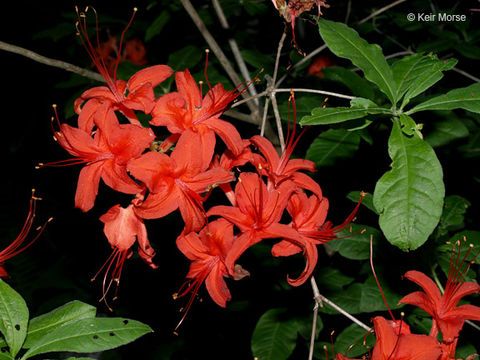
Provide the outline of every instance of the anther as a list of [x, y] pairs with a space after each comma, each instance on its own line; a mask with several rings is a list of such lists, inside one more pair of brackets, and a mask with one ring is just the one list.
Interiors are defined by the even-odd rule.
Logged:
[[205, 53], [209, 54], [208, 53], [211, 51], [209, 49], [205, 49]]
[[173, 295], [172, 293], [172, 297], [175, 301], [178, 297], [178, 293], [174, 293]]
[[56, 104], [52, 104], [52, 107], [55, 108], [58, 106]]
[[176, 336], [180, 335], [175, 331], [172, 333]]
[[135, 6], [133, 9], [134, 12], [137, 12], [138, 10], [137, 6], [136, 8]]
[[362, 234], [366, 232], [366, 229], [362, 229], [360, 233]]

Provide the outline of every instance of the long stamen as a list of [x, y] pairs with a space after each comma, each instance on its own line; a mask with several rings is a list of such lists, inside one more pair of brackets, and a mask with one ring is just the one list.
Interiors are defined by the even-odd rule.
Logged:
[[389, 313], [391, 317], [394, 322], [396, 321], [390, 308], [387, 301], [375, 271], [373, 261], [373, 235], [371, 235], [370, 238], [370, 263], [372, 272], [383, 299]]
[[39, 237], [43, 232], [47, 224], [53, 220], [53, 218], [49, 218], [43, 225], [37, 228], [38, 232], [31, 241], [22, 247], [21, 246], [25, 241], [32, 227], [35, 216], [36, 208], [36, 201], [42, 199], [35, 196], [35, 189], [32, 189], [32, 194], [30, 200], [29, 211], [26, 219], [19, 234], [13, 242], [7, 246], [4, 250], [0, 252], [0, 265], [6, 261], [24, 251], [32, 245]]
[[405, 314], [402, 311], [401, 315], [400, 326], [396, 341], [395, 345], [391, 353], [387, 359], [388, 360], [390, 360], [395, 352], [397, 350], [400, 338], [402, 326], [403, 324], [403, 319]]
[[[204, 70], [205, 78], [208, 86], [210, 90], [212, 89], [211, 85], [209, 81], [207, 73], [208, 65], [208, 58], [210, 50], [209, 49], [205, 49], [206, 58]], [[212, 98], [213, 102], [214, 102], [214, 97], [213, 100]]]
[[131, 25], [135, 16], [135, 15], [138, 10], [136, 7], [133, 9], [133, 13], [131, 17], [129, 22], [125, 28], [122, 32], [120, 40], [118, 53], [119, 53], [116, 60], [114, 72], [114, 84], [116, 81], [116, 75], [118, 67], [120, 61], [121, 53], [123, 42], [124, 37], [126, 33], [126, 32]]

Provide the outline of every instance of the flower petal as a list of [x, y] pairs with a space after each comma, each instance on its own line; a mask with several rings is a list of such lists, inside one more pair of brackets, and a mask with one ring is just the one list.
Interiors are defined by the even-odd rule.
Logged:
[[223, 278], [226, 273], [225, 267], [222, 263], [218, 262], [212, 269], [207, 277], [205, 282], [207, 290], [215, 303], [222, 307], [226, 307], [226, 302], [231, 299], [231, 295], [229, 290]]
[[216, 118], [210, 118], [203, 121], [202, 123], [210, 129], [214, 131], [224, 142], [227, 146], [234, 154], [234, 155], [238, 155], [242, 152], [244, 147], [242, 139], [236, 128], [231, 124], [223, 120]]
[[128, 83], [128, 87], [130, 91], [134, 91], [146, 83], [150, 83], [152, 87], [156, 87], [158, 85], [166, 79], [173, 74], [173, 70], [169, 66], [165, 65], [156, 65], [154, 66], [150, 66], [141, 70], [137, 72], [129, 79]]
[[423, 273], [418, 271], [412, 270], [405, 273], [404, 277], [414, 282], [418, 285], [422, 287], [425, 292], [430, 299], [430, 301], [438, 307], [440, 304], [440, 300], [442, 295], [436, 284], [429, 277]]
[[414, 292], [407, 295], [400, 300], [399, 303], [408, 304], [420, 307], [424, 311], [433, 316], [435, 315], [436, 308], [436, 304], [432, 302], [430, 297], [423, 292], [419, 291], [418, 292]]
[[187, 103], [187, 108], [191, 111], [201, 107], [202, 103], [202, 95], [195, 81], [191, 75], [188, 69], [183, 72], [176, 72], [175, 76], [177, 88], [179, 93], [183, 95], [184, 98]]
[[262, 136], [256, 135], [251, 138], [250, 140], [254, 145], [258, 147], [260, 151], [265, 157], [267, 161], [269, 166], [268, 170], [272, 172], [276, 172], [279, 164], [280, 159], [278, 154], [274, 147], [269, 140]]
[[95, 199], [97, 195], [99, 183], [102, 172], [102, 162], [98, 162], [87, 165], [80, 172], [75, 197], [75, 207], [79, 208], [85, 212], [89, 211], [94, 205]]

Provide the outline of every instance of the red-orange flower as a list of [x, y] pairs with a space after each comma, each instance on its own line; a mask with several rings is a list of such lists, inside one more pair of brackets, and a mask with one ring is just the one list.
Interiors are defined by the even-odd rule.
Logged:
[[190, 132], [196, 136], [195, 140], [198, 144], [199, 151], [201, 150], [204, 159], [211, 159], [214, 151], [216, 134], [222, 139], [230, 150], [238, 155], [243, 149], [243, 142], [236, 128], [231, 124], [219, 118], [230, 103], [241, 94], [237, 91], [225, 91], [222, 84], [218, 84], [211, 89], [204, 98], [188, 69], [183, 72], [177, 72], [175, 76], [178, 92], [171, 92], [158, 99], [152, 113], [153, 118], [150, 123], [157, 126], [163, 125], [167, 126], [168, 130], [178, 138], [178, 135]]
[[376, 337], [376, 343], [372, 355], [372, 360], [439, 360], [442, 354], [442, 350], [440, 345], [435, 337], [424, 335], [411, 334], [407, 324], [402, 321], [398, 322], [390, 321], [380, 316], [378, 316], [373, 319]]
[[302, 191], [297, 191], [290, 199], [287, 209], [292, 219], [290, 226], [297, 231], [302, 240], [301, 245], [287, 238], [274, 245], [271, 252], [275, 256], [289, 256], [303, 251], [306, 262], [306, 266], [300, 277], [294, 280], [288, 278], [288, 282], [294, 286], [298, 286], [304, 283], [310, 276], [313, 271], [318, 259], [318, 254], [316, 246], [327, 242], [336, 238], [336, 233], [345, 229], [353, 219], [357, 212], [363, 197], [361, 197], [358, 204], [343, 223], [333, 228], [331, 222], [325, 222], [329, 204], [326, 198], [318, 198], [314, 193], [309, 197]]
[[[322, 198], [322, 192], [320, 186], [312, 178], [305, 174], [298, 171], [300, 170], [315, 171], [315, 165], [312, 161], [303, 159], [290, 159], [299, 137], [294, 141], [294, 131], [287, 141], [285, 149], [280, 157], [270, 141], [262, 136], [253, 136], [250, 140], [254, 145], [258, 147], [260, 151], [265, 157], [266, 161], [266, 165], [260, 164], [261, 173], [267, 173], [269, 180], [269, 186], [277, 187], [283, 182], [289, 180], [300, 188], [310, 190], [320, 198]], [[258, 164], [254, 164], [258, 167]]]
[[218, 215], [228, 220], [235, 225], [241, 230], [242, 234], [238, 236], [228, 254], [225, 261], [227, 268], [232, 276], [234, 273], [234, 265], [236, 261], [247, 248], [266, 238], [288, 238], [292, 241], [297, 241], [301, 247], [302, 240], [298, 233], [288, 225], [280, 224], [279, 222], [290, 197], [295, 190], [295, 185], [291, 182], [284, 182], [276, 189], [268, 189], [259, 175], [252, 173], [241, 173], [238, 180], [235, 190], [235, 200], [236, 206], [232, 207], [228, 206], [215, 206], [208, 211], [207, 216]]
[[309, 199], [303, 191], [292, 195], [287, 205], [287, 209], [292, 218], [291, 227], [297, 231], [302, 240], [302, 247], [296, 243], [285, 239], [273, 246], [272, 251], [273, 256], [289, 256], [303, 251], [306, 262], [306, 266], [303, 272], [298, 278], [293, 280], [289, 278], [287, 279], [290, 284], [294, 286], [298, 286], [304, 283], [311, 275], [316, 265], [318, 257], [318, 253], [316, 245], [326, 242], [335, 237], [334, 233], [329, 228], [322, 232], [328, 210], [328, 200], [325, 198], [319, 199], [316, 195], [312, 195]]
[[[135, 212], [135, 205], [131, 204], [126, 209], [117, 204], [106, 213], [99, 218], [104, 224], [104, 233], [113, 249], [112, 253], [105, 264], [100, 270], [107, 266], [103, 283], [103, 300], [114, 280], [117, 284], [117, 289], [119, 284], [122, 271], [125, 260], [131, 257], [133, 252], [132, 247], [136, 240], [139, 245], [138, 254], [150, 267], [155, 268], [159, 267], [153, 263], [152, 259], [155, 255], [155, 251], [150, 245], [147, 234], [146, 228], [142, 220]], [[106, 279], [110, 273], [111, 278], [107, 285]]]
[[75, 159], [47, 164], [47, 166], [61, 166], [69, 163], [74, 164], [84, 163], [88, 164], [80, 172], [75, 199], [75, 206], [86, 212], [92, 208], [97, 194], [100, 178], [109, 186], [115, 190], [130, 194], [135, 194], [141, 191], [142, 187], [132, 180], [127, 173], [126, 166], [129, 161], [138, 157], [148, 148], [154, 139], [154, 135], [151, 130], [132, 124], [124, 124], [118, 125], [114, 112], [109, 111], [104, 122], [106, 130], [98, 129], [93, 136], [81, 129], [75, 128], [63, 123], [59, 131], [55, 133], [57, 141], [63, 148], [76, 157]]
[[[78, 33], [84, 45], [94, 64], [107, 83], [107, 86], [95, 87], [84, 92], [79, 98], [75, 100], [74, 107], [77, 114], [79, 114], [79, 126], [86, 131], [90, 131], [93, 127], [95, 113], [101, 105], [107, 103], [111, 106], [113, 110], [120, 110], [132, 123], [140, 124], [133, 110], [140, 110], [147, 114], [151, 112], [155, 104], [155, 98], [153, 88], [170, 76], [174, 72], [171, 68], [165, 65], [158, 65], [149, 67], [141, 70], [134, 74], [127, 82], [116, 78], [116, 71], [121, 58], [121, 49], [124, 35], [133, 20], [133, 15], [122, 35], [119, 47], [118, 54], [113, 72], [113, 80], [110, 76], [109, 69], [100, 55], [106, 51], [97, 43], [96, 48], [90, 41], [86, 24], [86, 17], [85, 13], [79, 13], [77, 8], [77, 13], [79, 20], [77, 23]], [[82, 107], [83, 102], [87, 103]]]
[[207, 289], [212, 299], [220, 306], [225, 307], [227, 301], [231, 300], [231, 295], [223, 278], [229, 275], [224, 262], [227, 255], [234, 242], [233, 225], [224, 219], [218, 219], [207, 224], [199, 233], [191, 232], [187, 234], [182, 233], [177, 239], [177, 246], [184, 255], [192, 261], [189, 271], [186, 277], [192, 280], [188, 288], [176, 296], [181, 296], [192, 291], [191, 303], [200, 286], [205, 280]]
[[179, 140], [170, 156], [157, 152], [150, 152], [128, 163], [128, 171], [137, 179], [146, 184], [150, 192], [146, 200], [137, 208], [137, 213], [144, 218], [149, 219], [163, 217], [179, 208], [185, 223], [185, 233], [200, 230], [205, 222], [205, 216], [202, 203], [204, 200], [201, 195], [220, 183], [224, 183], [233, 180], [233, 175], [222, 168], [218, 167], [207, 170], [211, 159], [206, 162], [200, 155], [201, 151], [192, 134], [188, 134]]
[[472, 305], [465, 305], [457, 306], [458, 302], [465, 296], [476, 293], [480, 291], [480, 285], [473, 282], [462, 282], [457, 278], [458, 272], [456, 268], [452, 270], [448, 278], [443, 296], [435, 282], [424, 274], [418, 271], [409, 271], [403, 276], [414, 282], [423, 288], [424, 292], [419, 291], [411, 293], [400, 300], [400, 303], [404, 303], [414, 305], [419, 307], [428, 313], [433, 317], [433, 323], [430, 335], [436, 336], [439, 329], [442, 333], [444, 344], [454, 343], [458, 337], [461, 330], [464, 324], [465, 320], [480, 320], [480, 307]]

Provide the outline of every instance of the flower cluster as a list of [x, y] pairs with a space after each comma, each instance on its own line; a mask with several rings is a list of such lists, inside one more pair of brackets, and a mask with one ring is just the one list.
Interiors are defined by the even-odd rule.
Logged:
[[[176, 242], [179, 249], [191, 262], [186, 284], [176, 296], [181, 296], [191, 292], [190, 304], [203, 281], [211, 297], [222, 308], [231, 297], [224, 278], [240, 279], [249, 274], [236, 261], [251, 246], [265, 239], [281, 239], [272, 249], [273, 256], [287, 256], [302, 252], [306, 261], [306, 267], [297, 279], [287, 279], [291, 285], [300, 286], [310, 277], [317, 261], [317, 246], [330, 240], [352, 220], [358, 205], [344, 223], [337, 227], [326, 221], [328, 202], [317, 183], [302, 171], [314, 171], [314, 163], [308, 160], [290, 158], [300, 136], [295, 137], [295, 125], [288, 137], [285, 149], [280, 156], [270, 141], [262, 136], [243, 139], [234, 125], [221, 118], [222, 113], [247, 88], [226, 91], [221, 83], [211, 87], [205, 96], [188, 70], [175, 72], [176, 90], [156, 98], [154, 88], [174, 73], [167, 65], [150, 66], [139, 71], [126, 81], [110, 77], [107, 67], [90, 41], [84, 20], [78, 22], [79, 31], [93, 61], [105, 79], [107, 86], [95, 87], [84, 92], [74, 103], [79, 122], [76, 127], [61, 123], [54, 135], [59, 144], [75, 158], [45, 165], [86, 164], [80, 172], [75, 198], [75, 206], [86, 212], [94, 206], [100, 180], [116, 191], [133, 195], [133, 199], [127, 208], [116, 205], [100, 218], [104, 225], [104, 232], [114, 251], [105, 264], [104, 299], [113, 283], [118, 284], [124, 263], [132, 254], [132, 245], [138, 240], [140, 257], [152, 268], [156, 268], [153, 259], [155, 253], [148, 240], [144, 219], [159, 219], [179, 209], [185, 225]], [[223, 191], [231, 205], [218, 205], [205, 210], [205, 202], [215, 187]], [[151, 116], [148, 124], [141, 124], [138, 117], [139, 113]], [[163, 141], [157, 140], [155, 132], [169, 133]], [[217, 135], [225, 145], [222, 153], [218, 152]], [[292, 220], [285, 224], [284, 216], [288, 212]]]
[[[455, 354], [460, 332], [466, 320], [475, 320], [480, 321], [480, 307], [468, 304], [457, 306], [462, 297], [480, 292], [480, 284], [473, 282], [463, 282], [470, 265], [473, 261], [467, 263], [467, 266], [463, 267], [465, 261], [473, 247], [472, 245], [460, 262], [460, 251], [455, 248], [461, 244], [459, 240], [453, 247], [447, 282], [443, 294], [435, 282], [422, 272], [413, 270], [406, 273], [404, 277], [420, 286], [424, 290], [411, 293], [402, 298], [399, 303], [415, 305], [419, 307], [432, 317], [432, 326], [429, 335], [412, 334], [408, 325], [402, 320], [387, 320], [380, 316], [375, 317], [373, 321], [377, 340], [370, 358], [374, 360], [412, 360], [416, 359], [429, 360], [456, 360]], [[350, 358], [338, 353], [335, 360], [345, 360]], [[478, 355], [473, 355], [467, 359], [474, 359]], [[441, 342], [438, 336], [440, 331], [441, 335]]]

